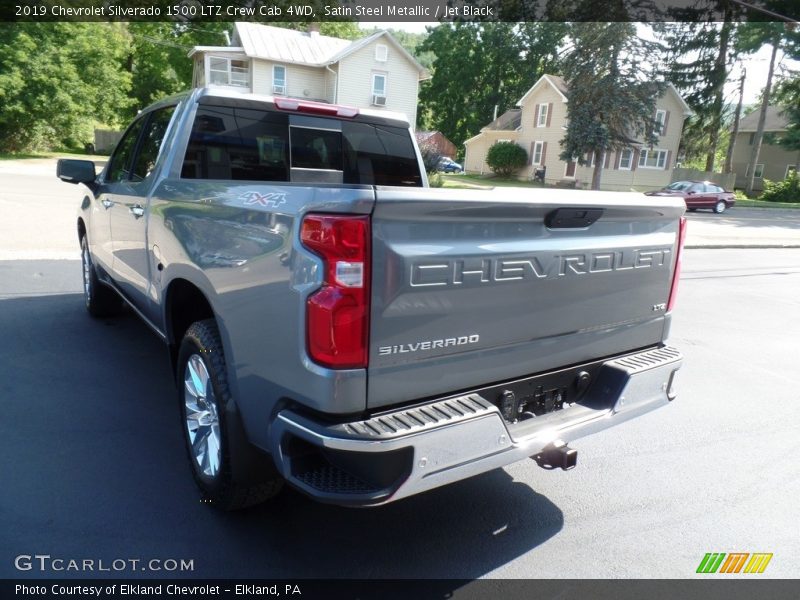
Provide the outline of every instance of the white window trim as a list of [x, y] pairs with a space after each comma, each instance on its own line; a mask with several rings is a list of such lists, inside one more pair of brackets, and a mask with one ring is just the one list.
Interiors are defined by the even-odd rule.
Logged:
[[[591, 154], [591, 160], [589, 166], [590, 167], [595, 167], [595, 159], [596, 155], [593, 151]], [[603, 151], [601, 158], [601, 165], [602, 163], [605, 169], [605, 165], [606, 151]]]
[[[633, 158], [634, 154], [632, 149], [627, 148], [620, 151], [619, 161], [619, 165], [618, 170], [625, 170], [629, 171], [632, 170], [633, 164]], [[626, 152], [628, 155], [628, 166], [624, 167], [622, 162], [623, 156]]]
[[[644, 149], [640, 150], [638, 165], [638, 168], [656, 170], [667, 170], [667, 158], [670, 152], [666, 149], [655, 148], [651, 149]], [[656, 158], [656, 166], [646, 166], [646, 158], [651, 154], [649, 153], [659, 154], [663, 153], [664, 157], [664, 166], [658, 166], [659, 159]], [[643, 157], [644, 159], [645, 164], [643, 164]]]
[[[205, 85], [219, 87], [231, 88], [236, 90], [251, 89], [252, 81], [252, 62], [245, 56], [223, 56], [211, 54], [205, 56], [204, 66], [205, 76]], [[216, 83], [211, 82], [211, 59], [225, 60], [227, 67], [228, 83], [224, 84]], [[247, 80], [247, 85], [244, 86], [230, 83], [232, 72], [232, 68], [231, 61], [237, 61], [246, 62], [248, 66]]]
[[[373, 72], [371, 78], [371, 99], [375, 96], [382, 96], [388, 100], [388, 73], [377, 73]], [[375, 82], [378, 77], [383, 77], [383, 92], [379, 94], [376, 90]]]
[[[544, 149], [544, 141], [534, 141], [534, 146], [533, 153], [531, 157], [531, 166], [542, 166], [542, 156]], [[535, 159], [537, 152], [538, 148], [539, 157], [538, 161]]]
[[[755, 168], [755, 172], [754, 179], [763, 179], [764, 163], [756, 163]], [[745, 177], [749, 177], [749, 164], [746, 165]], [[760, 176], [759, 174], [760, 171]]]
[[375, 48], [375, 60], [378, 62], [388, 62], [388, 46], [382, 44], [378, 44]]
[[537, 120], [536, 127], [546, 127], [547, 123], [548, 115], [549, 107], [548, 109], [549, 103], [540, 103], [538, 106], [539, 108]]
[[[276, 64], [272, 64], [272, 94], [278, 93], [282, 95], [288, 95], [288, 68], [284, 65]], [[275, 73], [276, 69], [283, 69], [284, 76], [283, 79], [283, 92], [276, 92], [275, 89], [277, 87]]]
[[[654, 132], [657, 135], [663, 135], [664, 131], [664, 124], [666, 119], [666, 115], [667, 111], [663, 109], [656, 110], [656, 115], [655, 119], [657, 126]], [[663, 115], [662, 119], [659, 122], [659, 114]]]
[[785, 171], [784, 179], [788, 178], [790, 170], [798, 170], [798, 166], [794, 164], [788, 164]]

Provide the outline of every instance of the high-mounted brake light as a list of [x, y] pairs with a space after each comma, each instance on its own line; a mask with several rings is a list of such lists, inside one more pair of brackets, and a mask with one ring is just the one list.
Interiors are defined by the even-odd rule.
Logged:
[[685, 243], [687, 223], [686, 217], [681, 217], [679, 226], [678, 237], [678, 241], [676, 255], [676, 263], [671, 286], [667, 308], [667, 312], [670, 312], [673, 308], [676, 300], [677, 292], [681, 269], [682, 251]]
[[293, 111], [305, 113], [316, 114], [346, 118], [353, 118], [359, 114], [359, 109], [355, 107], [344, 106], [299, 100], [290, 98], [275, 98], [274, 103], [276, 107], [282, 110]]
[[305, 217], [302, 223], [300, 237], [303, 245], [323, 258], [324, 262], [323, 287], [308, 298], [306, 310], [307, 350], [312, 360], [322, 365], [334, 368], [366, 368], [368, 361], [369, 299], [370, 283], [370, 216], [311, 214]]

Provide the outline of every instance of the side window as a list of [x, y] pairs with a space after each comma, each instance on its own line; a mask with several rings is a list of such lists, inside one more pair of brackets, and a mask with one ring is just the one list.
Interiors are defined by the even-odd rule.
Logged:
[[690, 187], [688, 191], [696, 193], [702, 193], [706, 187], [702, 184], [695, 184]]
[[149, 120], [143, 134], [138, 155], [135, 160], [131, 177], [131, 181], [141, 181], [150, 175], [155, 167], [159, 151], [174, 111], [174, 107], [169, 107], [151, 113]]
[[266, 111], [226, 106], [203, 106], [198, 108], [182, 168], [182, 177], [189, 179], [223, 179], [285, 182], [289, 180], [288, 147], [288, 120], [286, 115]]
[[130, 166], [136, 146], [145, 118], [140, 118], [130, 126], [117, 146], [111, 158], [106, 177], [106, 183], [112, 183], [119, 182], [128, 179], [130, 174]]
[[344, 182], [372, 185], [401, 186], [422, 186], [422, 180], [414, 147], [407, 129], [399, 127], [375, 125], [361, 123], [343, 122], [345, 163]]

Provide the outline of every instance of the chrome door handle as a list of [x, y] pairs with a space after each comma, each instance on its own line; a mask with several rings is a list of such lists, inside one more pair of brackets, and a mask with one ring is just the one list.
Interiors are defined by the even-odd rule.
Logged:
[[139, 205], [135, 205], [129, 208], [130, 212], [137, 218], [141, 218], [144, 214], [144, 208]]
[[103, 199], [101, 202], [104, 208], [107, 209], [111, 208], [114, 204], [114, 202], [108, 199]]

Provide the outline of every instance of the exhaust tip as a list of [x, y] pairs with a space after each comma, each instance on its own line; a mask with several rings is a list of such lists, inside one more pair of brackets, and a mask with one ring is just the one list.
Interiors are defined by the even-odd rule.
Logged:
[[566, 471], [574, 468], [577, 464], [577, 460], [578, 450], [568, 447], [567, 443], [561, 440], [557, 440], [548, 445], [539, 453], [530, 457], [542, 468], [548, 470], [559, 468]]

